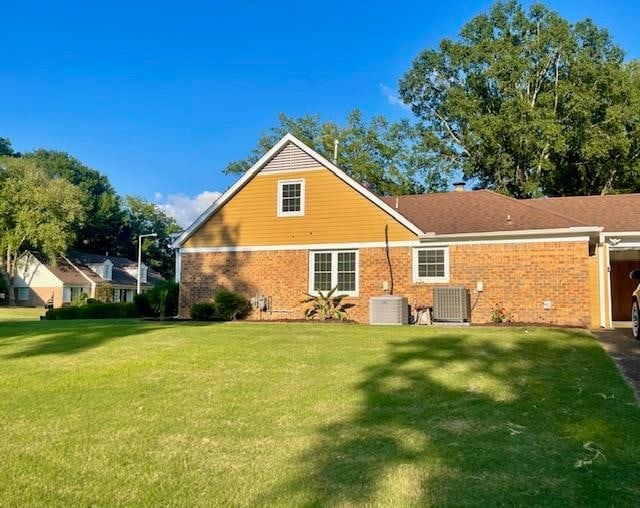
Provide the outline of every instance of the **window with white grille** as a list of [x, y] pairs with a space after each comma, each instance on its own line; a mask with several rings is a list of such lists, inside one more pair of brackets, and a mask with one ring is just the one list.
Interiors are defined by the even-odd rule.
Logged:
[[436, 283], [440, 282], [445, 283], [449, 281], [449, 247], [430, 247], [428, 248], [416, 248], [413, 252], [413, 276], [414, 282], [419, 282]]
[[358, 251], [317, 251], [310, 253], [310, 293], [314, 293], [319, 290], [325, 292], [337, 286], [336, 292], [342, 294], [357, 295], [358, 291]]
[[304, 201], [305, 195], [304, 180], [300, 179], [298, 180], [282, 180], [278, 182], [278, 216], [282, 217], [291, 216], [300, 216], [304, 215]]

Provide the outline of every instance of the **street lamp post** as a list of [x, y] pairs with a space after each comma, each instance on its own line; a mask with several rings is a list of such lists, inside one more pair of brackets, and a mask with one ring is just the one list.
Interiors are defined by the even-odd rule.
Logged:
[[157, 233], [151, 233], [139, 235], [138, 244], [138, 256], [137, 279], [137, 285], [136, 294], [141, 294], [141, 278], [142, 244], [142, 239], [146, 237], [157, 237]]

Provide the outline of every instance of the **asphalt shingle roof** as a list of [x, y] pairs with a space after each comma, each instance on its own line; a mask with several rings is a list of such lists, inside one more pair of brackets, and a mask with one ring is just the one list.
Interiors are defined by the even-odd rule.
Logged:
[[488, 190], [423, 194], [382, 198], [391, 206], [396, 209], [425, 232], [433, 232], [437, 234], [449, 234], [563, 228], [598, 225], [578, 217], [566, 215], [560, 211], [547, 210], [535, 205], [535, 200], [519, 200]]
[[640, 230], [640, 194], [623, 194], [621, 195], [601, 195], [566, 197], [546, 198], [529, 200], [531, 204], [542, 210], [573, 216], [589, 224], [603, 227], [605, 231], [614, 231], [619, 232]]
[[[43, 253], [37, 252], [31, 253], [65, 284], [87, 285], [88, 279], [96, 283], [109, 283], [115, 285], [136, 287], [136, 277], [127, 272], [125, 268], [137, 268], [137, 263], [126, 258], [114, 256], [108, 256], [74, 251], [70, 251], [67, 256], [57, 258], [54, 266]], [[112, 280], [108, 281], [103, 279], [88, 266], [102, 263], [108, 259], [113, 263], [112, 274]], [[141, 283], [142, 288], [152, 286], [164, 279], [161, 275], [148, 267], [147, 276], [147, 283]]]

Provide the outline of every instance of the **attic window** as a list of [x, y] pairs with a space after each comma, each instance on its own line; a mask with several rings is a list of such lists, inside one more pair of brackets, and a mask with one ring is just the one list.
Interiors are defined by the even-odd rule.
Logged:
[[296, 180], [282, 180], [278, 181], [278, 217], [297, 216], [304, 216], [304, 201], [305, 197], [304, 186], [304, 179], [300, 179]]
[[103, 263], [102, 268], [102, 272], [101, 276], [104, 280], [108, 280], [108, 281], [112, 280], [112, 266], [113, 266], [111, 262], [107, 260]]

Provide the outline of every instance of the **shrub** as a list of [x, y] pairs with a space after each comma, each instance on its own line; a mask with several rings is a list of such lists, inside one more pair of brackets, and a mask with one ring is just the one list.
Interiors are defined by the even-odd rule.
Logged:
[[72, 306], [76, 306], [78, 307], [83, 306], [87, 304], [88, 296], [86, 293], [80, 293], [74, 297], [71, 303]]
[[158, 283], [146, 293], [150, 307], [155, 313], [157, 316], [158, 314], [162, 320], [166, 316], [175, 316], [178, 312], [178, 301], [179, 285], [172, 281], [166, 280]]
[[110, 283], [106, 283], [100, 285], [96, 287], [95, 294], [95, 298], [100, 301], [106, 303], [112, 302], [113, 296], [113, 287]]
[[156, 314], [151, 307], [149, 302], [149, 298], [147, 293], [135, 294], [133, 301], [137, 314], [142, 317], [155, 317]]
[[102, 303], [100, 301], [94, 298], [87, 298], [86, 302], [89, 306], [90, 305], [98, 303]]
[[334, 319], [335, 320], [345, 320], [349, 318], [348, 313], [345, 311], [355, 305], [341, 301], [348, 296], [347, 294], [333, 295], [337, 289], [337, 285], [325, 294], [318, 290], [318, 295], [307, 294], [308, 298], [300, 303], [312, 303], [305, 311], [305, 319], [312, 319], [316, 317], [322, 320]]
[[81, 307], [70, 306], [54, 309], [48, 309], [45, 315], [47, 320], [57, 320], [78, 319], [78, 311]]
[[512, 317], [511, 313], [506, 310], [502, 305], [497, 303], [493, 308], [491, 318], [492, 322], [497, 323], [503, 323], [512, 321]]
[[228, 321], [236, 319], [243, 319], [247, 317], [252, 309], [247, 299], [241, 295], [228, 290], [224, 288], [220, 288], [216, 293], [214, 297], [214, 306], [216, 318], [224, 321]]
[[138, 317], [134, 303], [94, 303], [96, 304], [81, 306], [72, 306], [48, 310], [45, 317], [49, 320], [84, 319], [101, 319], [124, 318], [131, 318]]
[[191, 319], [198, 321], [208, 321], [213, 319], [215, 315], [215, 309], [213, 303], [208, 303], [204, 302], [202, 303], [196, 303], [192, 305], [190, 311], [190, 315]]

